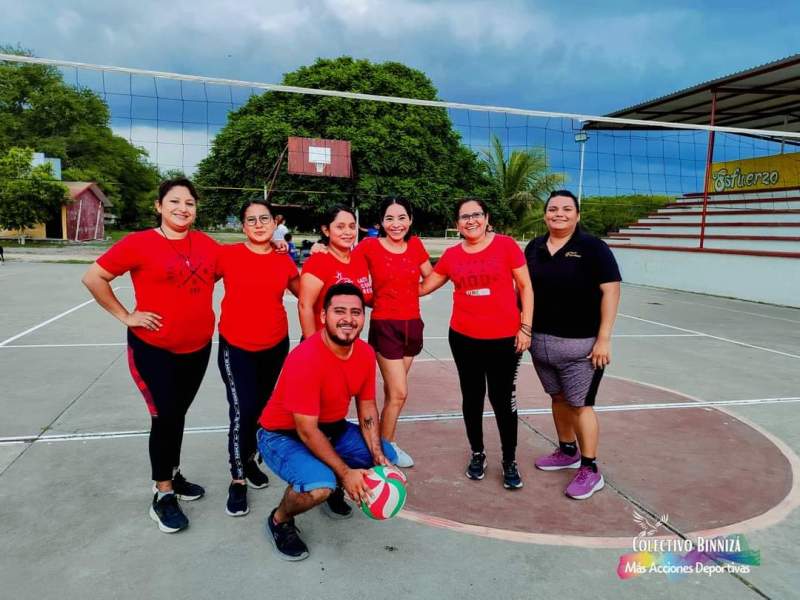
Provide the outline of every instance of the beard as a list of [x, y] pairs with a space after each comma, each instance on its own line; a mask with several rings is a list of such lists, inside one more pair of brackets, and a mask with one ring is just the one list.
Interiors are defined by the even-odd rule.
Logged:
[[330, 328], [326, 328], [329, 339], [335, 344], [342, 347], [351, 346], [359, 336], [360, 330], [357, 326], [352, 327], [353, 334], [351, 338], [345, 338], [340, 336], [338, 332], [338, 327]]

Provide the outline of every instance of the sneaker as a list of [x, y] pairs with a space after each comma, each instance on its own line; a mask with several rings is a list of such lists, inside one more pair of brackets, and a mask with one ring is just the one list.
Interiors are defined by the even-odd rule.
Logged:
[[165, 533], [175, 533], [187, 528], [189, 524], [188, 519], [179, 506], [178, 499], [174, 493], [169, 493], [165, 495], [159, 500], [158, 493], [155, 493], [149, 512], [150, 517], [157, 522], [159, 529]]
[[270, 514], [267, 521], [267, 531], [268, 537], [272, 543], [275, 553], [282, 559], [288, 561], [301, 561], [309, 556], [308, 548], [299, 536], [293, 519], [285, 523], [275, 524], [273, 519], [277, 509], [276, 507]]
[[199, 499], [204, 496], [205, 492], [204, 488], [197, 484], [187, 481], [183, 475], [178, 471], [173, 477], [172, 484], [174, 492], [180, 500], [193, 501]]
[[329, 496], [325, 502], [321, 506], [322, 511], [329, 517], [333, 519], [340, 520], [351, 518], [353, 513], [350, 504], [346, 501], [344, 491], [341, 487], [337, 487]]
[[269, 479], [267, 475], [260, 470], [255, 461], [248, 461], [244, 467], [244, 472], [247, 483], [251, 488], [258, 489], [263, 489], [269, 485]]
[[485, 471], [487, 464], [485, 453], [481, 452], [473, 452], [471, 459], [466, 472], [466, 476], [470, 479], [475, 480], [482, 480], [485, 475]]
[[389, 443], [395, 451], [397, 456], [395, 461], [395, 465], [399, 467], [405, 468], [414, 467], [414, 462], [408, 453], [403, 450], [394, 442], [389, 442]]
[[249, 508], [247, 500], [247, 484], [232, 482], [229, 487], [225, 512], [230, 516], [236, 517], [245, 515], [249, 513]]
[[565, 491], [566, 495], [574, 499], [586, 499], [604, 487], [604, 479], [599, 470], [596, 473], [591, 467], [585, 466], [581, 466], [576, 475]]
[[503, 469], [503, 482], [504, 488], [511, 490], [515, 489], [519, 489], [523, 487], [523, 483], [519, 473], [516, 461], [507, 462], [503, 461], [502, 465]]
[[534, 462], [537, 469], [548, 471], [552, 471], [566, 469], [579, 469], [581, 462], [581, 455], [579, 450], [574, 456], [570, 456], [564, 453], [559, 446], [552, 454], [540, 457]]

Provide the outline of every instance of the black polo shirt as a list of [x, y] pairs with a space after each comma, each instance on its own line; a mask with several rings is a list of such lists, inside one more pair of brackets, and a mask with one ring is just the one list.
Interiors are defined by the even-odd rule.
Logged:
[[597, 336], [600, 323], [600, 309], [602, 294], [599, 286], [603, 283], [621, 281], [618, 265], [610, 249], [602, 240], [578, 229], [564, 246], [551, 256], [547, 246], [548, 235], [535, 238], [526, 246], [525, 255], [533, 284], [534, 304], [533, 331], [568, 338], [588, 338]]

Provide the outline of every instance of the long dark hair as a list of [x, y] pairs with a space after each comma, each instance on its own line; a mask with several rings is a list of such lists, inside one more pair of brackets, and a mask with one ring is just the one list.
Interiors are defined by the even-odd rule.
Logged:
[[[410, 220], [413, 220], [413, 210], [410, 203], [405, 198], [399, 197], [387, 197], [381, 204], [379, 210], [380, 219], [379, 230], [381, 235], [385, 237], [386, 233], [383, 227], [383, 221], [386, 215], [387, 210], [393, 205], [399, 205], [404, 208], [407, 213]], [[412, 235], [410, 228], [409, 229], [403, 238], [406, 242]]]
[[338, 204], [330, 207], [322, 214], [320, 221], [321, 242], [327, 245], [329, 242], [329, 237], [325, 235], [322, 229], [323, 226], [329, 228], [332, 223], [333, 223], [340, 212], [345, 212], [353, 216], [354, 220], [357, 218], [353, 209], [344, 205]]

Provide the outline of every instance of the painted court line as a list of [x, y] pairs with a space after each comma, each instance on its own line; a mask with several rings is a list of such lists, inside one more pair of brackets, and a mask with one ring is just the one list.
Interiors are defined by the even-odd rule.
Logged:
[[[596, 412], [620, 412], [675, 409], [690, 409], [781, 404], [800, 402], [800, 397], [776, 397], [772, 398], [742, 399], [738, 400], [695, 401], [664, 403], [631, 404], [608, 406], [594, 406]], [[149, 436], [149, 430], [121, 431], [40, 435], [0, 437], [0, 446], [5, 445], [47, 442], [84, 441], [104, 439], [117, 439]], [[398, 418], [402, 422], [426, 422], [459, 420], [463, 417], [459, 411], [450, 413], [434, 413], [411, 415], [403, 415]], [[227, 424], [218, 426], [192, 427], [184, 429], [186, 434], [229, 432]], [[540, 415], [549, 415], [552, 411], [548, 408], [521, 409], [517, 412], [521, 416]], [[484, 411], [483, 418], [490, 418], [495, 415], [492, 411]]]
[[[0, 344], [0, 347], [12, 349], [32, 348], [70, 348], [93, 347], [111, 347], [126, 346], [127, 344], [123, 342], [109, 342], [107, 343], [85, 343], [63, 344], [30, 344], [8, 345]], [[707, 337], [702, 334], [620, 334], [612, 336], [614, 338], [675, 338], [698, 337]], [[448, 340], [447, 336], [431, 336], [423, 338], [427, 341], [434, 340]], [[300, 339], [291, 339], [290, 343], [297, 343]], [[218, 344], [217, 339], [211, 343]]]
[[[0, 347], [4, 347], [16, 340], [45, 326], [70, 314], [86, 306], [95, 302], [94, 299], [90, 299], [61, 313], [26, 330], [1, 342], [0, 343]], [[121, 287], [112, 288], [115, 292], [128, 286], [119, 286]]]
[[622, 313], [618, 313], [619, 316], [647, 323], [669, 328], [687, 333], [694, 334], [717, 340], [726, 342], [740, 346], [764, 351], [796, 359], [800, 359], [800, 355], [793, 354], [761, 346], [750, 344], [732, 339], [714, 335], [699, 331], [684, 328], [668, 324], [629, 315]]

